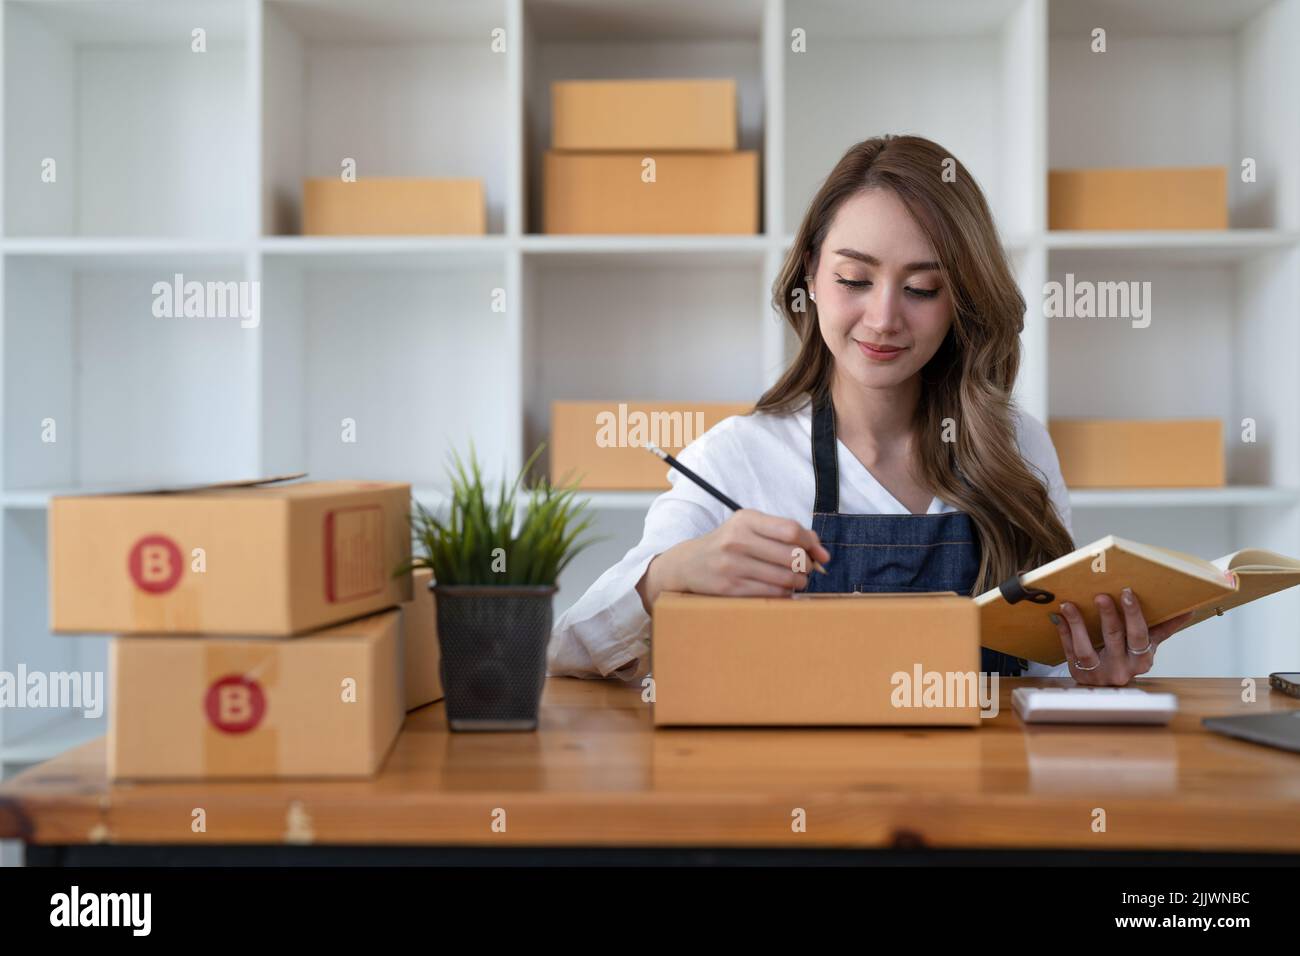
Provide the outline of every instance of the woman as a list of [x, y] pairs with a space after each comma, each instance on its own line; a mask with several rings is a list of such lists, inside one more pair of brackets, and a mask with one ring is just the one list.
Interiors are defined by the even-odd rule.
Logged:
[[[1025, 303], [1010, 271], [984, 196], [965, 168], [937, 144], [916, 136], [884, 136], [857, 143], [836, 165], [808, 208], [773, 292], [773, 302], [800, 339], [799, 355], [749, 415], [726, 418], [682, 451], [680, 461], [746, 508], [733, 513], [675, 470], [668, 472], [671, 486], [648, 510], [642, 540], [555, 623], [549, 659], [551, 673], [637, 680], [649, 671], [650, 609], [661, 590], [733, 595], [788, 595], [793, 591], [950, 591], [974, 595], [1072, 550], [1069, 501], [1053, 446], [1043, 424], [1012, 405]], [[1067, 662], [1054, 668], [982, 649], [981, 668], [1007, 676], [1072, 676], [1080, 684], [1121, 685], [1150, 669], [1158, 644], [1189, 621], [1190, 614], [1149, 629], [1136, 598], [1126, 590], [1118, 607], [1109, 595], [1096, 595], [1105, 646], [1096, 652], [1078, 609], [1066, 602], [1054, 616]], [[824, 563], [827, 573], [802, 573], [801, 554]]]

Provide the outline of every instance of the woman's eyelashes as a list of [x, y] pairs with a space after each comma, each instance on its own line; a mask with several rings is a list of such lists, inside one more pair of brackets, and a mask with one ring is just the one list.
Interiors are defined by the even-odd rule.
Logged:
[[836, 280], [838, 284], [854, 289], [860, 289], [869, 287], [872, 283], [868, 280], [852, 280], [846, 279], [837, 275]]
[[[906, 286], [904, 290], [910, 296], [921, 299], [933, 299], [940, 293], [940, 288], [929, 289], [911, 286]], [[867, 289], [873, 285], [872, 280], [855, 280], [847, 279], [836, 274], [836, 283], [855, 290]]]

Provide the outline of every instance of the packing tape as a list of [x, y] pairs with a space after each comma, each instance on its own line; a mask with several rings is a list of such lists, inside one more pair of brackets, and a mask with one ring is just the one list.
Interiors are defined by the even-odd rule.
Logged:
[[201, 585], [186, 579], [201, 577], [197, 575], [187, 575], [179, 586], [169, 593], [159, 595], [146, 592], [132, 586], [132, 605], [131, 617], [134, 622], [133, 633], [201, 633], [203, 629], [202, 620]]
[[281, 720], [275, 693], [279, 689], [281, 641], [210, 642], [204, 649], [204, 683], [201, 730], [201, 770], [206, 777], [266, 776], [278, 774], [286, 761]]

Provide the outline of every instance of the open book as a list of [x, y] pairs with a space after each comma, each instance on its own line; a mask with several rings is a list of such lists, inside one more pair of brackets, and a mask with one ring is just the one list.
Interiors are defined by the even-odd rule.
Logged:
[[1054, 665], [1065, 660], [1056, 626], [1048, 617], [1064, 600], [1076, 604], [1087, 622], [1095, 647], [1103, 647], [1099, 614], [1093, 596], [1106, 592], [1114, 599], [1121, 617], [1120, 592], [1126, 586], [1134, 591], [1149, 627], [1194, 609], [1192, 624], [1300, 583], [1300, 560], [1260, 549], [1244, 549], [1211, 562], [1172, 550], [1108, 536], [975, 597], [980, 615], [982, 645], [1011, 655]]

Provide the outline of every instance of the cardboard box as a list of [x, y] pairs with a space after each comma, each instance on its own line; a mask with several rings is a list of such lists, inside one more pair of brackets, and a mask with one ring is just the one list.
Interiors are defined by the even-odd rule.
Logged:
[[1199, 168], [1093, 169], [1049, 171], [1049, 230], [1191, 230], [1228, 228], [1227, 167]]
[[412, 575], [412, 600], [403, 604], [402, 609], [405, 709], [409, 711], [441, 699], [444, 695], [440, 671], [441, 655], [437, 631], [436, 602], [433, 593], [428, 589], [433, 576], [428, 569], [416, 569]]
[[305, 179], [303, 190], [302, 233], [308, 235], [480, 235], [487, 232], [483, 180], [466, 178], [366, 178], [347, 183], [336, 177]]
[[552, 484], [576, 482], [586, 490], [661, 490], [670, 487], [667, 477], [669, 466], [643, 449], [647, 440], [674, 455], [724, 418], [751, 412], [753, 404], [589, 401], [553, 402], [551, 411], [550, 470]]
[[735, 150], [737, 143], [737, 99], [734, 79], [666, 79], [662, 80], [581, 80], [552, 82], [552, 147], [557, 150]]
[[225, 779], [236, 778], [365, 777], [378, 771], [403, 722], [399, 610], [394, 609], [298, 638], [116, 638], [110, 649], [110, 716], [107, 749], [109, 775], [114, 779]]
[[[972, 599], [951, 594], [799, 594], [790, 598], [737, 598], [665, 592], [654, 603], [651, 643], [655, 725], [977, 725], [980, 719], [980, 638], [978, 614]], [[927, 700], [925, 689], [931, 685], [945, 689]]]
[[1222, 421], [1217, 419], [1131, 420], [1088, 419], [1050, 419], [1048, 425], [1066, 485], [1073, 488], [1217, 487], [1225, 485], [1225, 466]]
[[397, 605], [412, 598], [410, 576], [393, 579], [392, 570], [410, 557], [410, 485], [390, 482], [328, 481], [287, 484], [252, 484], [157, 493], [110, 494], [52, 498], [49, 510], [50, 627], [57, 632], [164, 633], [213, 633], [270, 636], [300, 633]]
[[572, 153], [548, 151], [544, 157], [543, 228], [547, 234], [604, 234], [615, 233], [686, 234], [752, 234], [758, 231], [759, 190], [758, 157], [754, 151], [703, 153], [656, 152], [653, 182], [643, 181], [644, 152]]

